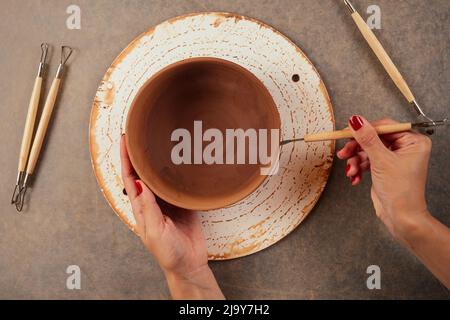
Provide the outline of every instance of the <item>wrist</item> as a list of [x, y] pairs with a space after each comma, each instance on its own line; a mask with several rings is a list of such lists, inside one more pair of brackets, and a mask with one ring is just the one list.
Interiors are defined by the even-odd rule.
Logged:
[[408, 247], [413, 247], [426, 233], [432, 217], [428, 210], [424, 210], [416, 213], [406, 212], [404, 214], [398, 215], [399, 217], [394, 225], [395, 227], [395, 236]]
[[184, 273], [169, 271], [164, 271], [165, 275], [171, 294], [174, 299], [223, 299], [224, 297], [211, 270], [208, 265], [204, 265], [195, 270]]

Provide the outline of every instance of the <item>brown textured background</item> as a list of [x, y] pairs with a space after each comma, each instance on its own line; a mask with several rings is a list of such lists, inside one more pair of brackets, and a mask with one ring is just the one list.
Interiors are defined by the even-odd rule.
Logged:
[[[170, 296], [159, 267], [137, 238], [113, 213], [98, 188], [90, 164], [88, 146], [88, 128], [91, 103], [100, 80], [111, 62], [135, 36], [166, 19], [189, 12], [210, 11], [229, 11], [257, 18], [277, 28], [300, 46], [316, 66], [327, 86], [333, 103], [337, 127], [343, 127], [351, 113], [360, 113], [371, 119], [388, 116], [400, 120], [413, 120], [413, 113], [366, 45], [340, 0], [182, 1], [62, 1], [54, 0], [26, 1], [0, 0], [0, 75], [0, 122], [2, 130], [0, 137], [0, 209], [0, 298], [164, 299]], [[231, 261], [210, 264], [227, 298], [336, 298], [378, 299], [383, 298], [434, 298], [449, 299], [450, 295], [417, 260], [393, 240], [375, 216], [369, 196], [370, 183], [367, 178], [362, 187], [352, 188], [344, 177], [344, 163], [336, 160], [327, 187], [311, 215], [291, 234], [277, 244], [257, 254]], [[355, 6], [366, 19], [365, 9], [372, 4], [380, 5], [382, 13], [382, 29], [375, 32], [410, 85], [419, 102], [434, 118], [449, 116], [449, 86], [450, 2], [446, 0], [419, 1], [353, 0]], [[48, 41], [55, 48], [64, 43], [76, 47], [37, 170], [35, 180], [24, 215], [17, 215], [9, 202], [16, 175], [17, 161], [25, 116], [39, 57], [39, 43]], [[434, 137], [427, 196], [430, 210], [443, 222], [450, 226], [449, 149], [450, 130], [442, 130]], [[71, 3], [81, 6], [82, 30], [69, 30], [65, 27], [66, 9]], [[366, 267], [372, 264], [380, 265], [382, 273], [382, 289], [373, 291], [366, 289]], [[65, 269], [72, 264], [80, 265], [82, 271], [81, 290], [67, 291]], [[54, 75], [59, 55], [57, 48], [52, 53], [46, 89]]]

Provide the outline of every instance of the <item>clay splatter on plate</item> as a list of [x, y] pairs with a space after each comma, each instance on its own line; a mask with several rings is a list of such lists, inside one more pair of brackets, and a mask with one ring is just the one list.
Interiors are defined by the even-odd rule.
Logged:
[[[334, 121], [331, 103], [324, 85], [316, 69], [300, 49], [286, 37], [266, 24], [251, 18], [227, 13], [201, 13], [186, 15], [168, 20], [140, 35], [117, 57], [105, 74], [97, 91], [92, 107], [90, 123], [90, 150], [92, 163], [97, 180], [107, 201], [124, 223], [135, 232], [135, 222], [127, 196], [123, 194], [123, 185], [120, 175], [120, 159], [119, 150], [121, 134], [124, 130], [127, 112], [138, 89], [155, 73], [170, 64], [187, 58], [208, 56], [229, 60], [246, 68], [258, 77], [268, 89], [274, 99], [281, 117], [281, 139], [288, 139], [301, 137], [308, 133], [334, 130]], [[326, 184], [333, 159], [334, 141], [310, 143], [294, 143], [283, 146], [280, 159], [280, 169], [276, 175], [270, 177], [253, 193], [241, 201], [227, 208], [199, 213], [207, 243], [209, 258], [213, 260], [230, 259], [252, 254], [277, 242], [297, 227], [313, 208]]]

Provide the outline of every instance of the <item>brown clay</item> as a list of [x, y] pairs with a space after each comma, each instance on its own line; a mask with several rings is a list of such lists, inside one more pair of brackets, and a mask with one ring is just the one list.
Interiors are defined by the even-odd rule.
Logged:
[[[131, 160], [138, 175], [154, 193], [164, 200], [174, 205], [188, 209], [205, 210], [220, 208], [234, 203], [244, 198], [257, 188], [266, 177], [260, 174], [260, 164], [185, 164], [175, 165], [171, 159], [171, 150], [179, 142], [171, 141], [171, 134], [175, 129], [182, 128], [189, 130], [193, 138], [194, 121], [203, 121], [203, 132], [210, 128], [217, 128], [225, 135], [225, 129], [280, 129], [280, 118], [275, 104], [267, 89], [252, 73], [236, 64], [225, 60], [214, 58], [193, 58], [170, 65], [157, 73], [142, 86], [133, 102], [128, 115], [126, 129], [126, 142]], [[210, 142], [203, 142], [204, 149]]]

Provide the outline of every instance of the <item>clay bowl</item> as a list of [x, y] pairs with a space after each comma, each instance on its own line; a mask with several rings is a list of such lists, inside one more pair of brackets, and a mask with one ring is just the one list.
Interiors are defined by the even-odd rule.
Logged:
[[[202, 121], [203, 132], [210, 128], [219, 129], [224, 135], [224, 147], [226, 129], [280, 129], [280, 119], [275, 103], [265, 86], [250, 72], [241, 66], [225, 60], [214, 58], [193, 58], [172, 64], [155, 74], [141, 87], [132, 103], [127, 119], [126, 128], [126, 140], [129, 156], [138, 175], [155, 194], [172, 205], [193, 210], [207, 210], [221, 208], [232, 204], [244, 198], [256, 189], [267, 177], [260, 174], [261, 164], [235, 164], [206, 164], [202, 159], [202, 164], [174, 164], [171, 157], [172, 148], [180, 142], [171, 140], [172, 132], [176, 129], [183, 128], [188, 130], [191, 135], [192, 154], [194, 154], [194, 121]], [[203, 149], [211, 142], [199, 142]], [[223, 150], [224, 157], [228, 150]], [[267, 146], [270, 150], [270, 139]]]

